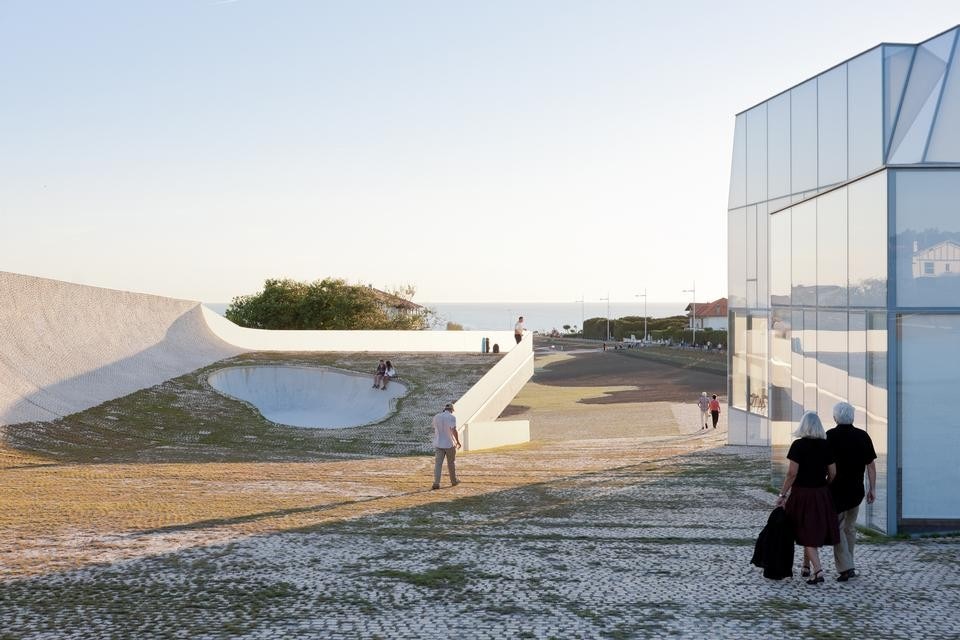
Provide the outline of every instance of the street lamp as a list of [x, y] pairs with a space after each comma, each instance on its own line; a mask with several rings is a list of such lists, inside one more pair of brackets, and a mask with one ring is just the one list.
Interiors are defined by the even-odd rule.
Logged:
[[608, 291], [607, 297], [599, 299], [601, 301], [607, 301], [606, 326], [606, 341], [610, 341], [610, 296]]
[[647, 341], [647, 291], [645, 287], [643, 294], [636, 294], [635, 297], [644, 297], [644, 329], [643, 342], [646, 343]]
[[691, 320], [692, 336], [693, 346], [696, 347], [695, 339], [696, 329], [696, 325], [695, 321], [696, 317], [696, 302], [695, 304], [696, 296], [695, 282], [694, 280], [693, 288], [689, 290], [683, 290], [686, 294], [687, 292], [692, 293], [693, 300], [691, 308], [692, 309]]
[[581, 337], [585, 339], [585, 330], [584, 326], [585, 318], [585, 313], [584, 308], [585, 298], [583, 294], [582, 294], [580, 299], [573, 302], [579, 302], [581, 305]]

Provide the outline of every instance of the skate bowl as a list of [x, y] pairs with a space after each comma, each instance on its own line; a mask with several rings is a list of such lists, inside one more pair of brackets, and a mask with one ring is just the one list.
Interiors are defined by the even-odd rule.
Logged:
[[364, 425], [380, 421], [390, 415], [395, 409], [397, 400], [407, 394], [407, 387], [396, 381], [390, 383], [385, 390], [372, 387], [372, 376], [323, 367], [277, 366], [241, 366], [221, 369], [210, 374], [207, 379], [210, 386], [222, 394], [251, 404], [268, 420], [283, 425], [312, 428], [331, 429]]

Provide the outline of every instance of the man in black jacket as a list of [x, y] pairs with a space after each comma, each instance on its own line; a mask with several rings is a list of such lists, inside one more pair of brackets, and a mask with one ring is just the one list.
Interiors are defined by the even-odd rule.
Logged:
[[[875, 501], [876, 473], [875, 460], [877, 456], [870, 436], [864, 431], [853, 426], [855, 408], [846, 402], [840, 402], [833, 408], [833, 416], [837, 426], [826, 432], [827, 440], [834, 455], [837, 473], [831, 485], [835, 508], [838, 513], [840, 532], [840, 543], [834, 546], [835, 564], [840, 573], [836, 581], [845, 582], [856, 575], [854, 560], [854, 548], [856, 536], [856, 523], [860, 505], [865, 495], [868, 505]], [[864, 491], [864, 475], [865, 469], [869, 482], [869, 489]]]

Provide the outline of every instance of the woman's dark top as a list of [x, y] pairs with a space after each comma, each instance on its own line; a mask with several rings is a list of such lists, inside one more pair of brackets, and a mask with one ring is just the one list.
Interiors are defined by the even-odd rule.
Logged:
[[835, 461], [831, 449], [826, 440], [810, 438], [800, 438], [793, 442], [787, 455], [788, 459], [797, 463], [799, 468], [793, 486], [811, 488], [827, 486], [827, 467]]

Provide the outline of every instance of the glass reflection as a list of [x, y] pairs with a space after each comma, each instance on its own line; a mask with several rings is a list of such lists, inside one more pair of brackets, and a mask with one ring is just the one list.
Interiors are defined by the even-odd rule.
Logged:
[[960, 214], [960, 171], [910, 171], [894, 171], [895, 191], [897, 302], [899, 306], [926, 306], [933, 307], [954, 306], [960, 297]]
[[768, 197], [772, 199], [791, 195], [791, 147], [790, 94], [786, 93], [767, 101], [767, 119], [768, 123], [767, 146]]
[[878, 47], [847, 62], [848, 95], [848, 176], [852, 178], [880, 167], [883, 161], [882, 59], [881, 48]]
[[[887, 389], [888, 360], [887, 355], [887, 312], [873, 312], [867, 314], [867, 395], [866, 428], [872, 440], [878, 457], [876, 461], [877, 477], [877, 490], [875, 503], [866, 507], [864, 517], [868, 525], [885, 531], [887, 527], [887, 478], [888, 474]], [[864, 426], [862, 421], [859, 426]]]
[[817, 251], [816, 255], [817, 271], [816, 279], [818, 304], [822, 306], [839, 307], [846, 307], [848, 303], [847, 294], [847, 249], [848, 245], [847, 230], [847, 188], [841, 188], [825, 194], [817, 199]]
[[732, 308], [741, 308], [746, 306], [746, 255], [747, 251], [746, 238], [746, 209], [739, 209], [730, 212], [728, 216], [728, 306]]
[[816, 201], [809, 201], [793, 207], [791, 218], [791, 254], [792, 304], [799, 306], [813, 306], [817, 305], [816, 286], [816, 273], [817, 269], [816, 258], [817, 241], [816, 228]]
[[767, 104], [762, 104], [746, 113], [747, 131], [747, 203], [756, 203], [767, 199]]
[[778, 212], [769, 218], [770, 230], [769, 254], [770, 276], [770, 300], [772, 305], [789, 305], [791, 301], [791, 209]]
[[743, 410], [747, 410], [747, 319], [744, 314], [735, 312], [730, 315], [733, 323], [730, 336], [731, 368], [731, 381], [730, 402], [733, 407]]
[[837, 402], [848, 401], [848, 373], [847, 316], [846, 312], [830, 311], [820, 311], [818, 315], [817, 346], [817, 384], [818, 392], [817, 409], [825, 425], [829, 427], [832, 420], [832, 409]]
[[843, 182], [847, 177], [847, 65], [843, 64], [819, 76], [817, 89], [818, 105], [818, 187], [825, 187]]
[[741, 114], [736, 117], [732, 158], [728, 210], [746, 205], [746, 119], [745, 114]]
[[887, 173], [881, 172], [848, 185], [849, 249], [849, 302], [851, 306], [886, 306], [887, 284]]
[[794, 194], [815, 190], [817, 186], [817, 80], [815, 78], [791, 90], [791, 176], [792, 190]]
[[768, 416], [768, 400], [766, 375], [767, 363], [767, 350], [766, 346], [768, 322], [766, 317], [760, 316], [749, 316], [748, 321], [747, 334], [747, 380], [748, 410], [755, 415]]

